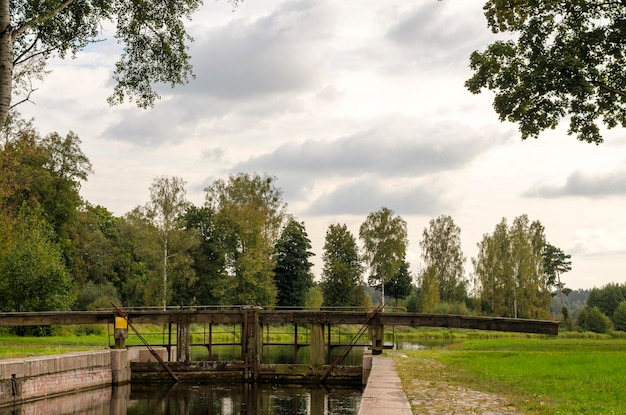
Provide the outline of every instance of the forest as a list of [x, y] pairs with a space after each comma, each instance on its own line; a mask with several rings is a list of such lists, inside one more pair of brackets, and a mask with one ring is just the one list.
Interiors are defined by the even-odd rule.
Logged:
[[[565, 327], [600, 332], [626, 329], [626, 285], [611, 284], [588, 291], [570, 291], [561, 279], [571, 268], [571, 257], [545, 240], [544, 225], [521, 214], [509, 224], [505, 217], [478, 244], [478, 254], [468, 262], [461, 248], [460, 229], [450, 216], [442, 215], [429, 221], [420, 241], [422, 263], [415, 274], [406, 259], [407, 221], [385, 206], [365, 218], [356, 236], [341, 222], [328, 227], [322, 254], [323, 266], [319, 278], [314, 276], [310, 259], [313, 255], [305, 224], [290, 214], [274, 176], [240, 173], [215, 181], [205, 189], [205, 203], [197, 207], [186, 199], [185, 181], [178, 177], [159, 176], [152, 181], [149, 200], [119, 218], [105, 208], [81, 199], [80, 188], [92, 172], [91, 163], [82, 151], [80, 138], [74, 133], [41, 135], [30, 122], [15, 122], [3, 131], [0, 153], [0, 310], [8, 312], [59, 310], [94, 310], [119, 305], [125, 307], [239, 304], [250, 304], [268, 307], [364, 307], [384, 301], [414, 312], [468, 314], [541, 319], [559, 318]], [[467, 262], [471, 263], [472, 270], [464, 269]]]

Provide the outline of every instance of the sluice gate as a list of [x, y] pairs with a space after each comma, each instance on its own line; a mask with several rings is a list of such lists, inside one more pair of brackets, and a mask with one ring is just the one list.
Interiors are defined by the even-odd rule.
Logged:
[[[162, 309], [132, 309], [77, 312], [0, 313], [0, 326], [106, 324], [114, 326], [115, 342], [113, 348], [134, 348], [126, 340], [129, 326], [159, 325], [167, 331], [164, 341], [149, 344], [147, 348], [159, 348], [163, 362], [149, 361], [155, 359], [131, 359], [130, 367], [133, 381], [212, 379], [255, 382], [261, 381], [290, 382], [361, 383], [366, 376], [363, 372], [365, 365], [358, 364], [344, 365], [340, 358], [332, 358], [332, 350], [342, 349], [338, 357], [345, 357], [347, 348], [357, 346], [371, 349], [372, 354], [383, 353], [386, 327], [401, 326], [424, 326], [531, 333], [558, 335], [558, 322], [553, 321], [412, 313], [374, 309], [346, 310], [265, 309], [253, 306], [232, 307], [185, 307]], [[262, 359], [268, 348], [276, 346], [289, 346], [293, 348], [293, 363], [272, 364]], [[238, 349], [240, 355], [230, 360], [212, 360], [214, 348], [228, 344]], [[365, 339], [358, 343], [352, 338], [348, 341], [336, 336], [337, 330], [348, 325], [348, 331], [362, 334]], [[216, 328], [232, 327], [232, 342], [214, 341]], [[209, 359], [204, 361], [192, 360], [191, 346], [201, 346], [207, 350]], [[272, 340], [272, 329], [288, 327], [289, 337], [284, 335], [278, 340]], [[308, 348], [304, 362], [301, 351]]]

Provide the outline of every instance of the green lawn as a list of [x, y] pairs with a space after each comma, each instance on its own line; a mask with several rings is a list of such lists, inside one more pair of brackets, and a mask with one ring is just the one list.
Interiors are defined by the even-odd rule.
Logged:
[[65, 336], [37, 337], [24, 337], [5, 335], [0, 336], [0, 359], [18, 358], [34, 356], [68, 353], [78, 351], [95, 350], [107, 348], [108, 346], [107, 335]]
[[[410, 359], [403, 359], [400, 374], [406, 390], [412, 378], [436, 381], [443, 381], [505, 396], [522, 412], [548, 414], [626, 414], [626, 340], [621, 339], [601, 340], [553, 338], [508, 338], [506, 339], [468, 340], [441, 348], [404, 352]], [[433, 367], [423, 363], [433, 360], [444, 365]]]

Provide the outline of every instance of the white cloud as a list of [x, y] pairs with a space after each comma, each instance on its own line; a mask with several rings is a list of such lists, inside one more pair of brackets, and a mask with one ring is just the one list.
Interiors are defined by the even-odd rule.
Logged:
[[474, 97], [462, 85], [469, 76], [468, 58], [473, 49], [483, 50], [494, 37], [486, 26], [482, 8], [485, 0], [408, 1], [257, 0], [244, 2], [233, 12], [228, 2], [206, 2], [192, 22], [193, 43], [190, 50], [196, 76], [187, 86], [171, 89], [158, 86], [163, 98], [150, 111], [139, 110], [130, 105], [112, 108], [105, 103], [112, 89], [110, 77], [119, 47], [112, 43], [95, 45], [72, 61], [51, 60], [52, 73], [35, 95], [36, 105], [23, 106], [25, 116], [33, 116], [42, 132], [74, 130], [82, 139], [85, 153], [93, 161], [96, 173], [82, 188], [83, 197], [120, 215], [147, 201], [149, 185], [156, 175], [175, 175], [187, 180], [190, 199], [202, 204], [204, 188], [214, 180], [241, 171], [274, 174], [293, 213], [306, 223], [319, 263], [325, 230], [330, 223], [347, 222], [353, 232], [368, 214], [386, 205], [408, 220], [412, 258], [419, 258], [419, 234], [430, 218], [449, 213], [461, 227], [466, 257], [474, 257], [478, 240], [504, 216], [512, 219], [523, 212], [545, 224], [549, 240], [572, 255], [574, 268], [568, 275], [568, 287], [588, 287], [590, 278], [602, 277], [593, 284], [626, 280], [626, 219], [621, 208], [626, 185], [623, 151], [626, 135], [622, 129], [608, 130], [606, 144], [591, 147], [566, 135], [565, 127], [546, 132], [538, 139], [521, 143], [513, 125], [499, 123], [488, 93]]
[[588, 173], [578, 170], [569, 175], [564, 184], [557, 185], [537, 184], [528, 190], [525, 195], [529, 197], [538, 197], [551, 198], [577, 196], [599, 198], [597, 197], [620, 196], [626, 196], [626, 170], [621, 169], [612, 172], [597, 174]]

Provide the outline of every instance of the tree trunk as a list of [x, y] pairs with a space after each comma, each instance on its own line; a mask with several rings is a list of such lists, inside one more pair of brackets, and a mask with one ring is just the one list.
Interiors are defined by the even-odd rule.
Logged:
[[565, 308], [563, 293], [563, 286], [560, 279], [560, 275], [557, 271], [558, 288], [559, 288], [560, 297], [562, 305], [562, 308]]
[[163, 270], [163, 310], [167, 310], [167, 274], [168, 246], [167, 239], [165, 239], [164, 243], [164, 247]]
[[13, 57], [13, 52], [12, 31], [10, 25], [10, 13], [9, 4], [10, 0], [0, 0], [0, 128], [4, 125], [8, 116], [11, 103], [12, 85]]

